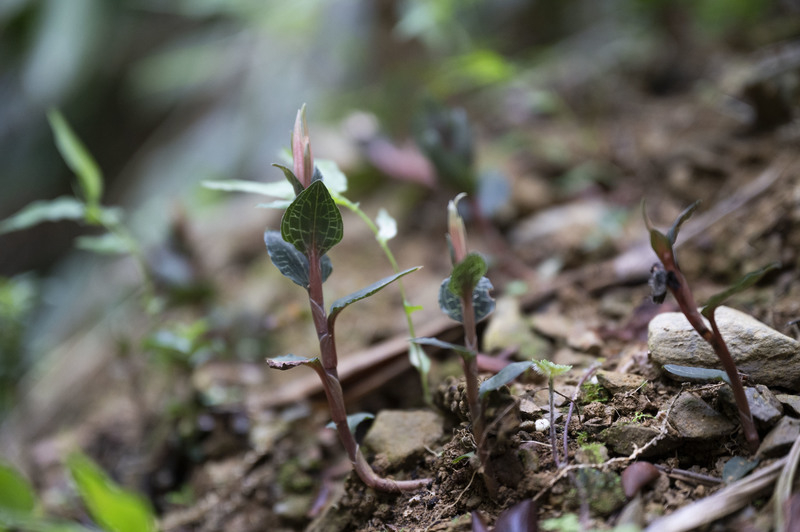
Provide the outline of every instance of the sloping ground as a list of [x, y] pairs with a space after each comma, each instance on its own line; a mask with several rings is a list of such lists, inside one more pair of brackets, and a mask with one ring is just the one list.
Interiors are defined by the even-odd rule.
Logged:
[[[462, 401], [463, 389], [452, 354], [438, 353], [433, 379], [442, 416], [436, 443], [393, 463], [383, 448], [369, 454], [379, 472], [399, 478], [431, 477], [429, 489], [396, 497], [372, 492], [355, 479], [333, 431], [323, 428], [328, 419], [313, 372], [271, 373], [260, 360], [267, 354], [315, 352], [302, 292], [274, 272], [261, 245], [261, 211], [242, 210], [242, 202], [224, 209], [213, 221], [188, 221], [199, 261], [217, 289], [214, 305], [172, 309], [168, 318], [188, 322], [222, 308], [239, 310], [237, 320], [218, 320], [210, 334], [233, 342], [258, 337], [255, 362], [210, 361], [166, 374], [136, 358], [117, 357], [119, 338], [136, 338], [146, 327], [125, 304], [109, 316], [96, 334], [79, 335], [59, 353], [60, 364], [40, 378], [3, 430], [3, 448], [25, 464], [55, 512], [74, 512], [59, 499], [66, 483], [59, 462], [65, 450], [80, 445], [125, 484], [147, 490], [162, 514], [162, 528], [167, 531], [344, 530], [470, 530], [470, 512], [478, 510], [492, 523], [501, 511], [528, 497], [537, 500], [541, 520], [576, 513], [588, 527], [610, 528], [624, 520], [641, 525], [722, 490], [722, 470], [732, 456], [749, 456], [734, 415], [728, 415], [718, 383], [680, 384], [664, 376], [648, 357], [647, 323], [658, 311], [675, 309], [668, 300], [662, 309], [648, 303], [647, 279], [653, 262], [640, 212], [640, 200], [646, 198], [650, 217], [665, 228], [687, 204], [702, 198], [704, 207], [682, 230], [678, 258], [699, 302], [753, 269], [778, 260], [783, 266], [729, 304], [796, 339], [799, 331], [787, 323], [800, 317], [798, 251], [800, 247], [800, 161], [796, 158], [797, 134], [791, 127], [755, 134], [698, 94], [656, 99], [630, 95], [615, 113], [590, 125], [543, 118], [507, 127], [500, 118], [482, 136], [481, 159], [500, 162], [511, 182], [510, 205], [500, 215], [509, 250], [530, 268], [525, 290], [515, 289], [501, 261], [489, 273], [502, 304], [481, 333], [484, 350], [571, 364], [574, 369], [555, 384], [569, 398], [590, 366], [612, 372], [577, 394], [579, 409], [571, 416], [567, 467], [555, 469], [547, 431], [540, 428], [547, 416], [547, 384], [529, 375], [491, 399], [490, 416], [501, 487], [493, 499], [487, 492], [474, 461], [464, 457], [474, 450]], [[417, 376], [406, 361], [404, 321], [396, 293], [383, 294], [354, 308], [338, 323], [343, 380], [352, 412], [423, 408]], [[369, 213], [384, 205], [399, 216], [401, 235], [391, 244], [404, 267], [423, 263], [425, 270], [408, 279], [409, 300], [426, 308], [416, 316], [421, 334], [458, 341], [459, 331], [438, 313], [435, 294], [448, 266], [444, 242], [446, 201], [458, 191], [419, 192], [394, 183], [361, 203]], [[336, 272], [327, 287], [334, 299], [389, 273], [377, 249], [356, 219], [345, 218], [346, 240], [332, 255]], [[745, 492], [742, 511], [727, 499], [726, 529], [750, 526], [766, 531], [772, 518], [768, 484], [754, 493]], [[631, 501], [623, 495], [618, 473], [636, 459], [659, 465], [659, 477]], [[700, 415], [714, 420], [720, 432], [687, 433], [684, 428]], [[789, 449], [785, 446], [762, 458], [751, 477], [776, 465]], [[471, 226], [472, 247], [491, 254], [496, 242]], [[569, 404], [560, 399], [556, 423], [560, 436]], [[784, 398], [786, 420], [799, 416]], [[765, 383], [776, 394], [800, 394]], [[778, 421], [760, 426], [763, 437]]]

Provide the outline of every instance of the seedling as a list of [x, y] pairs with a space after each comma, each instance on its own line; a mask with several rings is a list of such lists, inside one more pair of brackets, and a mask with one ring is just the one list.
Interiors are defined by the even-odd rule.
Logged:
[[547, 360], [533, 361], [533, 367], [535, 371], [548, 378], [550, 435], [553, 460], [557, 468], [562, 467], [562, 463], [559, 457], [559, 453], [557, 445], [555, 423], [555, 411], [554, 398], [555, 394], [554, 383], [554, 378], [570, 370], [573, 367], [569, 365], [559, 365]]
[[304, 110], [298, 112], [292, 137], [293, 169], [281, 168], [296, 196], [288, 206], [281, 220], [280, 231], [265, 231], [265, 241], [270, 258], [282, 274], [307, 291], [313, 321], [319, 341], [320, 356], [311, 358], [300, 357], [292, 354], [267, 360], [270, 367], [283, 370], [302, 365], [311, 367], [320, 377], [328, 402], [332, 419], [342, 443], [359, 477], [370, 487], [382, 491], [395, 492], [418, 489], [429, 483], [429, 479], [397, 481], [378, 477], [367, 463], [350, 427], [337, 369], [338, 361], [334, 330], [336, 318], [349, 305], [372, 295], [398, 279], [418, 269], [412, 268], [399, 272], [380, 280], [365, 288], [335, 301], [326, 313], [322, 284], [332, 272], [332, 264], [326, 253], [341, 240], [343, 233], [342, 217], [325, 183], [321, 171], [314, 165]]
[[[651, 246], [660, 261], [653, 266], [650, 285], [653, 291], [653, 300], [658, 303], [663, 301], [667, 290], [672, 293], [681, 311], [693, 327], [704, 340], [710, 344], [726, 372], [736, 403], [742, 428], [751, 451], [755, 452], [759, 445], [759, 439], [738, 370], [715, 321], [715, 311], [729, 297], [755, 284], [764, 274], [781, 266], [775, 262], [759, 270], [746, 275], [732, 287], [712, 297], [703, 308], [699, 311], [687, 282], [680, 269], [674, 253], [674, 247], [680, 227], [692, 214], [700, 202], [695, 202], [681, 213], [665, 235], [652, 227], [643, 202], [642, 207], [644, 220], [650, 234]], [[707, 319], [710, 330], [703, 319]]]
[[459, 346], [431, 338], [416, 338], [415, 343], [433, 345], [454, 350], [460, 355], [466, 379], [467, 398], [472, 424], [472, 430], [477, 446], [477, 451], [480, 462], [484, 468], [484, 478], [487, 489], [493, 494], [497, 491], [496, 479], [485, 469], [489, 468], [489, 450], [486, 443], [485, 420], [480, 398], [477, 361], [478, 345], [476, 324], [487, 317], [494, 309], [495, 303], [490, 294], [493, 285], [485, 275], [487, 268], [485, 260], [477, 253], [468, 253], [465, 227], [457, 207], [464, 194], [460, 194], [453, 200], [449, 202], [448, 209], [449, 242], [453, 268], [450, 276], [441, 283], [439, 295], [439, 307], [451, 318], [463, 325], [465, 346]]

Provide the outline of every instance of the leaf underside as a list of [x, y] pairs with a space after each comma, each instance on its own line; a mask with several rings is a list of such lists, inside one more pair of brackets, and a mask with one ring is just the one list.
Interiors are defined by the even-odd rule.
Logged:
[[[266, 231], [264, 235], [265, 242], [270, 259], [282, 274], [291, 280], [296, 284], [304, 288], [308, 288], [309, 284], [309, 266], [308, 259], [292, 245], [285, 241], [283, 239], [278, 231]], [[322, 281], [325, 282], [332, 272], [332, 264], [330, 259], [327, 255], [323, 255], [321, 262], [321, 267]]]
[[287, 354], [273, 358], [269, 358], [266, 360], [270, 368], [281, 370], [291, 369], [298, 366], [305, 365], [311, 366], [320, 365], [318, 357], [310, 358], [301, 357], [293, 354]]
[[515, 379], [531, 367], [532, 361], [523, 361], [509, 364], [499, 371], [499, 372], [482, 383], [479, 388], [479, 396], [482, 397], [487, 393], [491, 391], [496, 390], [507, 384]]
[[[473, 291], [473, 305], [476, 322], [479, 322], [487, 317], [495, 309], [495, 302], [490, 293], [493, 288], [490, 280], [486, 277], [482, 277]], [[452, 319], [463, 324], [463, 318], [461, 302], [460, 298], [449, 289], [450, 279], [449, 277], [441, 283], [439, 295], [439, 303], [440, 309]]]
[[410, 340], [412, 343], [420, 345], [428, 345], [440, 348], [446, 350], [453, 350], [463, 356], [473, 357], [477, 354], [463, 346], [440, 340], [436, 338], [428, 337], [422, 337], [418, 338], [414, 338]]

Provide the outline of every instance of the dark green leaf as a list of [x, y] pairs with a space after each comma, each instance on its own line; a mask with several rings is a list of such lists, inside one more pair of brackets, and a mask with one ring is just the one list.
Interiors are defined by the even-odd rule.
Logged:
[[35, 504], [35, 494], [31, 485], [23, 475], [9, 465], [0, 462], [0, 510], [4, 510], [24, 514], [29, 514], [33, 511]]
[[[473, 292], [473, 304], [476, 322], [483, 320], [494, 310], [495, 302], [490, 293], [493, 287], [488, 278], [482, 277]], [[461, 300], [449, 288], [450, 278], [445, 279], [440, 287], [439, 298], [439, 305], [442, 311], [452, 319], [458, 322], [463, 322], [462, 315]]]
[[724, 465], [722, 473], [722, 479], [725, 484], [729, 484], [742, 478], [759, 464], [760, 459], [756, 458], [749, 460], [739, 456], [734, 456]]
[[374, 294], [393, 282], [402, 277], [419, 269], [421, 267], [413, 267], [386, 277], [364, 288], [346, 296], [336, 300], [331, 306], [329, 314], [329, 323], [332, 325], [340, 312], [345, 308], [351, 304], [366, 298]]
[[721, 305], [730, 297], [752, 286], [756, 283], [767, 273], [781, 267], [780, 263], [776, 262], [768, 265], [760, 269], [747, 274], [739, 280], [736, 284], [724, 291], [711, 297], [706, 303], [701, 312], [704, 317], [709, 318], [713, 313], [715, 309]]
[[299, 180], [289, 168], [278, 164], [271, 165], [282, 170], [288, 182], [292, 185], [296, 197], [305, 189]]
[[297, 197], [287, 209], [283, 216], [281, 224], [281, 233], [284, 240], [292, 244], [307, 257], [313, 249], [320, 257], [341, 240], [343, 233], [343, 227], [341, 215], [333, 199], [322, 181], [315, 181]]
[[288, 354], [273, 358], [268, 358], [266, 361], [269, 366], [274, 369], [284, 370], [293, 368], [301, 365], [316, 366], [322, 367], [318, 357], [310, 358], [301, 357], [293, 354]]
[[679, 230], [683, 223], [690, 218], [693, 213], [701, 202], [698, 200], [684, 210], [678, 217], [668, 231], [666, 236], [671, 246], [676, 242]]
[[[370, 413], [362, 412], [353, 414], [347, 416], [347, 421], [348, 427], [351, 433], [355, 435], [358, 428], [360, 424], [367, 420], [371, 420], [375, 418], [375, 415]], [[332, 421], [326, 425], [326, 428], [336, 429], [336, 424]]]
[[730, 384], [729, 378], [726, 372], [718, 369], [694, 367], [671, 364], [664, 364], [663, 369], [672, 375], [693, 381], [700, 382], [719, 381], [723, 381]]
[[468, 349], [464, 346], [443, 341], [435, 338], [425, 337], [415, 338], [409, 340], [413, 343], [421, 345], [428, 345], [440, 348], [446, 350], [451, 350], [455, 351], [461, 356], [469, 358], [474, 358], [477, 353]]
[[10, 217], [0, 222], [0, 234], [26, 229], [44, 222], [52, 222], [64, 220], [83, 221], [85, 214], [85, 204], [73, 197], [63, 196], [52, 200], [44, 201], [34, 201]]
[[483, 382], [479, 388], [479, 396], [482, 397], [489, 392], [498, 389], [512, 381], [531, 367], [531, 361], [523, 361], [509, 364], [502, 369], [496, 374]]
[[57, 110], [50, 110], [47, 115], [55, 137], [57, 147], [66, 163], [70, 167], [77, 177], [87, 205], [98, 205], [102, 195], [103, 187], [102, 175], [98, 166], [85, 147], [75, 134], [61, 113]]
[[74, 454], [68, 458], [67, 465], [76, 484], [80, 495], [93, 518], [101, 527], [110, 532], [141, 532], [156, 531], [156, 521], [152, 510], [142, 497], [122, 489], [109, 478], [100, 468], [84, 455]]
[[450, 277], [449, 290], [458, 297], [468, 297], [473, 291], [478, 283], [483, 277], [488, 269], [485, 261], [481, 255], [473, 252], [468, 254], [463, 260], [454, 267]]
[[[281, 234], [277, 231], [265, 231], [264, 238], [270, 259], [282, 274], [303, 288], [307, 288], [309, 284], [309, 268], [308, 259], [293, 246], [282, 239]], [[332, 272], [332, 264], [328, 256], [324, 255], [321, 260], [321, 268], [322, 280], [324, 283]]]
[[668, 237], [653, 227], [651, 222], [646, 212], [646, 204], [644, 200], [642, 200], [642, 215], [650, 236], [651, 247], [659, 258], [663, 260], [664, 255], [671, 255], [672, 251], [672, 244]]

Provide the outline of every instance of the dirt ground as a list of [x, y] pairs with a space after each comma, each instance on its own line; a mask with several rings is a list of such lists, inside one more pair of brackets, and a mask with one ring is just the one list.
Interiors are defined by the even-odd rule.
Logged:
[[[397, 478], [432, 478], [426, 490], [398, 495], [375, 493], [354, 476], [334, 431], [324, 428], [329, 418], [315, 374], [303, 368], [281, 373], [267, 371], [263, 357], [289, 352], [314, 354], [314, 338], [302, 291], [275, 272], [260, 241], [264, 223], [275, 226], [277, 217], [249, 208], [253, 198], [234, 198], [212, 221], [186, 220], [188, 239], [215, 290], [215, 302], [171, 308], [168, 319], [190, 322], [221, 307], [238, 309], [236, 321], [214, 321], [207, 337], [233, 343], [255, 338], [253, 360], [214, 360], [167, 370], [132, 356], [120, 356], [120, 340], [147, 326], [123, 308], [105, 339], [77, 340], [64, 352], [100, 352], [89, 367], [61, 366], [42, 377], [7, 423], [4, 445], [23, 461], [52, 512], [82, 519], [69, 504], [60, 456], [65, 449], [79, 445], [123, 484], [145, 491], [155, 504], [163, 531], [471, 531], [471, 512], [479, 512], [488, 524], [520, 500], [536, 500], [539, 522], [574, 514], [582, 529], [608, 530], [624, 522], [644, 525], [722, 490], [722, 469], [732, 456], [751, 456], [737, 425], [727, 438], [701, 442], [680, 440], [666, 419], [677, 396], [693, 395], [717, 407], [720, 383], [679, 383], [666, 377], [648, 356], [647, 325], [654, 314], [677, 310], [670, 297], [660, 308], [649, 301], [648, 272], [653, 261], [639, 207], [643, 198], [657, 227], [666, 228], [682, 209], [699, 198], [703, 206], [686, 225], [677, 255], [699, 302], [744, 274], [775, 260], [783, 265], [729, 304], [796, 340], [800, 333], [790, 322], [800, 318], [800, 167], [797, 126], [741, 121], [722, 100], [696, 90], [662, 97], [632, 89], [590, 123], [529, 116], [522, 124], [502, 112], [472, 117], [478, 134], [478, 159], [506, 174], [512, 193], [495, 221], [503, 240], [468, 222], [471, 247], [493, 258], [489, 273], [496, 295], [520, 311], [505, 319], [523, 324], [527, 345], [502, 334], [486, 348], [495, 315], [480, 327], [481, 342], [489, 357], [546, 358], [573, 368], [556, 381], [556, 390], [578, 399], [568, 429], [569, 451], [564, 468], [555, 467], [547, 431], [538, 430], [535, 421], [546, 418], [547, 382], [530, 374], [490, 396], [488, 410], [500, 489], [492, 498], [470, 453], [476, 450], [463, 400], [463, 380], [454, 354], [432, 351], [434, 405], [424, 405], [417, 372], [407, 362], [405, 324], [397, 292], [388, 291], [349, 309], [338, 324], [343, 382], [350, 412], [428, 408], [442, 413], [443, 437], [397, 469], [369, 451], [366, 456], [380, 474]], [[364, 193], [360, 204], [370, 214], [385, 206], [398, 219], [399, 237], [390, 243], [403, 268], [421, 263], [426, 268], [407, 279], [408, 300], [426, 308], [415, 316], [420, 334], [460, 342], [458, 328], [439, 313], [435, 296], [449, 266], [444, 237], [446, 204], [458, 191], [393, 182]], [[387, 274], [389, 270], [371, 236], [356, 218], [345, 214], [345, 240], [331, 254], [336, 272], [326, 287], [332, 300]], [[767, 489], [706, 530], [769, 530], [771, 514]], [[659, 466], [659, 477], [632, 499], [623, 495], [619, 474], [637, 460]], [[632, 389], [611, 390], [598, 384], [577, 387], [589, 368], [637, 376], [644, 384]], [[602, 432], [613, 424], [628, 424], [646, 431], [640, 446], [625, 450], [608, 442]], [[560, 442], [569, 404], [560, 398], [556, 424]], [[758, 472], [783, 457], [762, 458]], [[572, 106], [592, 104], [572, 93]], [[555, 225], [535, 218], [553, 212]], [[566, 519], [548, 529], [570, 530]], [[524, 288], [516, 281], [523, 265]]]

